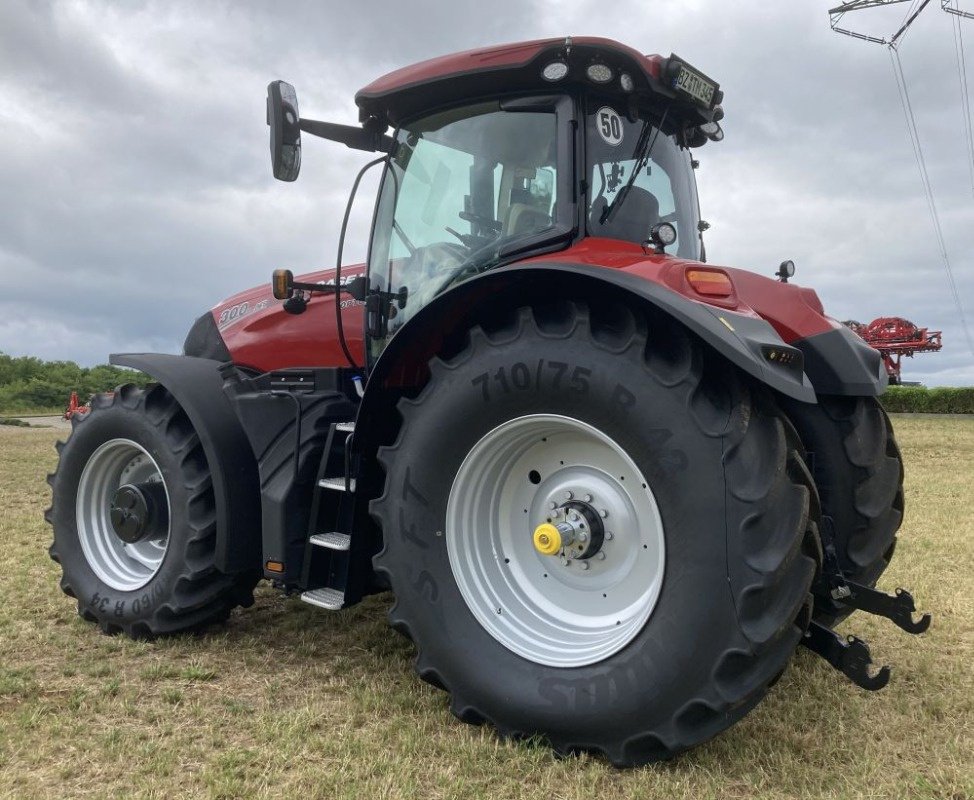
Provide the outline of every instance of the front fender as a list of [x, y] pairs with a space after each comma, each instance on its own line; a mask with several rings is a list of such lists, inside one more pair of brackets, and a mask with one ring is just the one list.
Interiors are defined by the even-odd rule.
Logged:
[[261, 567], [260, 509], [260, 488], [256, 462], [246, 435], [223, 389], [222, 361], [186, 356], [141, 353], [137, 354], [112, 354], [110, 364], [135, 368], [148, 374], [170, 391], [187, 415], [200, 439], [210, 469], [217, 517], [216, 567], [224, 572], [230, 573]]

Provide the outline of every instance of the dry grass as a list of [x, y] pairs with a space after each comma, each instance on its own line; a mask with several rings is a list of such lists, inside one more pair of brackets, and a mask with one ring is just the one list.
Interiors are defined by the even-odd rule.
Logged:
[[974, 419], [898, 419], [897, 425], [907, 464], [908, 515], [897, 557], [882, 585], [912, 587], [922, 606], [936, 613], [932, 630], [917, 639], [860, 614], [845, 625], [870, 640], [875, 656], [894, 665], [893, 682], [881, 693], [862, 692], [803, 649], [764, 703], [739, 726], [676, 761], [623, 773], [589, 757], [558, 761], [543, 747], [501, 743], [488, 731], [459, 724], [448, 713], [446, 697], [413, 677], [410, 645], [385, 627], [386, 596], [338, 614], [323, 613], [263, 588], [253, 609], [235, 613], [227, 625], [208, 634], [147, 643], [103, 636], [75, 615], [74, 604], [57, 590], [58, 568], [46, 555], [49, 532], [41, 517], [50, 497], [43, 475], [54, 467], [54, 430], [0, 429], [0, 795], [16, 797], [89, 796], [295, 796], [347, 797], [740, 798], [777, 797], [974, 798], [974, 613], [974, 507]]

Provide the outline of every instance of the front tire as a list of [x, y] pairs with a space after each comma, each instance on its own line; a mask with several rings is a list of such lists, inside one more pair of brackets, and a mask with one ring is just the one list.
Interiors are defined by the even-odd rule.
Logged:
[[[618, 765], [634, 765], [672, 756], [721, 732], [753, 708], [784, 669], [808, 622], [817, 555], [812, 510], [814, 489], [793, 434], [771, 399], [662, 315], [645, 316], [622, 307], [595, 309], [569, 304], [545, 309], [521, 309], [513, 319], [489, 332], [473, 327], [467, 349], [448, 361], [432, 360], [430, 381], [418, 398], [399, 402], [403, 421], [396, 444], [379, 451], [386, 474], [384, 493], [370, 507], [385, 537], [375, 568], [389, 579], [396, 597], [389, 621], [417, 644], [416, 670], [423, 679], [451, 693], [453, 714], [470, 723], [490, 722], [504, 737], [544, 736], [559, 753], [598, 750]], [[549, 517], [552, 492], [570, 492], [584, 504], [587, 494], [607, 505], [606, 530], [615, 534], [604, 550], [607, 557], [587, 570], [529, 547], [532, 529]]]
[[89, 414], [73, 416], [71, 437], [58, 445], [60, 457], [57, 471], [47, 479], [53, 490], [52, 506], [45, 516], [55, 532], [49, 555], [62, 566], [61, 589], [77, 600], [79, 615], [98, 624], [105, 633], [123, 632], [137, 639], [187, 630], [225, 619], [236, 605], [251, 606], [258, 576], [256, 570], [227, 575], [215, 567], [216, 518], [215, 502], [208, 465], [199, 439], [181, 407], [166, 389], [159, 384], [144, 390], [128, 384], [113, 394], [96, 396]]

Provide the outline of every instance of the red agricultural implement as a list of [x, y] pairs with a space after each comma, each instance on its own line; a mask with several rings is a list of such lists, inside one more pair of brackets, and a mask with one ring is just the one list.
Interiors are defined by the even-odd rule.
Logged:
[[879, 353], [826, 313], [814, 290], [787, 282], [794, 265], [783, 264], [777, 281], [746, 270], [706, 263], [691, 151], [722, 139], [723, 93], [714, 80], [678, 56], [649, 56], [611, 40], [570, 36], [439, 57], [383, 76], [356, 94], [360, 126], [301, 118], [294, 88], [279, 80], [267, 87], [273, 173], [287, 182], [299, 176], [302, 132], [369, 153], [382, 171], [366, 264], [342, 265], [343, 224], [335, 268], [302, 275], [275, 269], [271, 283], [238, 293], [201, 316], [187, 334], [182, 355], [114, 354], [111, 362], [147, 372], [157, 382], [94, 397], [90, 414], [77, 415], [53, 477], [53, 555], [63, 570], [61, 587], [104, 632], [151, 638], [225, 621], [235, 607], [250, 605], [259, 579], [326, 612], [340, 612], [372, 594], [392, 592], [390, 624], [415, 644], [418, 676], [451, 695], [451, 711], [466, 723], [489, 723], [506, 738], [543, 738], [559, 753], [597, 751], [619, 766], [669, 758], [712, 737], [746, 715], [776, 682], [802, 644], [866, 690], [886, 685], [890, 669], [873, 670], [867, 644], [832, 627], [856, 609], [879, 615], [913, 634], [927, 629], [907, 591], [888, 594], [873, 588], [891, 559], [903, 509], [902, 464], [889, 421], [877, 399], [888, 383]]
[[77, 391], [72, 391], [70, 396], [69, 403], [64, 412], [63, 417], [66, 420], [70, 420], [77, 414], [87, 414], [90, 410], [90, 404], [79, 404]]
[[927, 328], [920, 328], [908, 320], [897, 317], [881, 317], [866, 325], [851, 319], [843, 323], [852, 330], [871, 346], [880, 352], [890, 384], [901, 384], [901, 357], [913, 357], [915, 353], [940, 351], [942, 331], [931, 331]]

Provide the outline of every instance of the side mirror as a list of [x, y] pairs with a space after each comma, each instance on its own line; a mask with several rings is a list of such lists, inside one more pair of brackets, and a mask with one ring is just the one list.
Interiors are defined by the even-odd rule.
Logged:
[[299, 175], [301, 160], [300, 120], [295, 89], [291, 84], [279, 80], [269, 83], [267, 91], [267, 123], [270, 127], [270, 147], [272, 166], [274, 177], [283, 181], [294, 181]]

